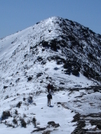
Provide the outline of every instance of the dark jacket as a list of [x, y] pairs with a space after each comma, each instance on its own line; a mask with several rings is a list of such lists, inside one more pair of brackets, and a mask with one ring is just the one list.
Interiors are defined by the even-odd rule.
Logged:
[[52, 95], [50, 94], [48, 94], [47, 97], [48, 99], [52, 99]]

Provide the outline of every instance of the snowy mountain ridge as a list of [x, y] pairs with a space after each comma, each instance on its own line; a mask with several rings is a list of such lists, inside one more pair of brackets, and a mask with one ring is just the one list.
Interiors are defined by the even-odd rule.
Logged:
[[[33, 26], [12, 35], [6, 37], [0, 40], [0, 86], [0, 108], [1, 106], [0, 113], [2, 118], [3, 112], [8, 111], [7, 119], [1, 119], [1, 124], [10, 125], [18, 130], [17, 133], [20, 131], [19, 127], [22, 126], [23, 118], [25, 118], [25, 123], [27, 127], [27, 134], [32, 131], [28, 130], [30, 128], [31, 129], [37, 130], [34, 123], [34, 128], [32, 127], [34, 116], [41, 123], [37, 123], [37, 126], [44, 128], [43, 133], [46, 131], [49, 131], [53, 133], [63, 133], [64, 134], [68, 132], [68, 134], [72, 132], [74, 128], [71, 122], [74, 114], [78, 113], [82, 115], [88, 115], [92, 113], [96, 113], [101, 111], [99, 107], [100, 103], [100, 93], [94, 93], [96, 88], [91, 89], [93, 85], [93, 87], [98, 86], [100, 92], [101, 77], [101, 35], [95, 33], [88, 28], [85, 27], [76, 22], [65, 19], [58, 17], [53, 17], [37, 23]], [[47, 107], [47, 87], [48, 82], [54, 85], [54, 91], [53, 100], [54, 108], [50, 113]], [[58, 122], [61, 127], [55, 131], [50, 127], [46, 125], [49, 121], [53, 121]], [[97, 101], [93, 98], [93, 94], [98, 98], [99, 103], [95, 106], [91, 106], [91, 101], [95, 102]], [[28, 101], [29, 96], [33, 98], [31, 105]], [[55, 114], [58, 110], [58, 116], [65, 115], [59, 119]], [[70, 125], [71, 130], [65, 128], [65, 125]], [[62, 123], [65, 116], [67, 117], [66, 122]], [[66, 113], [66, 111], [70, 115], [70, 119]], [[80, 95], [80, 104], [78, 104], [79, 97]], [[53, 117], [57, 117], [55, 121]], [[86, 103], [87, 100], [90, 103]], [[47, 121], [43, 121], [44, 118]], [[84, 110], [86, 106], [86, 111]], [[65, 109], [62, 111], [63, 107]], [[45, 113], [47, 114], [45, 117]], [[73, 113], [70, 112], [73, 111]], [[39, 113], [42, 112], [42, 114]]]

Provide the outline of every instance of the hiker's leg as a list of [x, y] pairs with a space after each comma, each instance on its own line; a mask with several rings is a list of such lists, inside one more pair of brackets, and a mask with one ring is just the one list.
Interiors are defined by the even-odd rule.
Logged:
[[47, 97], [47, 106], [49, 106], [49, 99]]
[[49, 106], [51, 106], [51, 99], [49, 99]]
[[51, 105], [51, 98], [50, 100], [50, 107]]

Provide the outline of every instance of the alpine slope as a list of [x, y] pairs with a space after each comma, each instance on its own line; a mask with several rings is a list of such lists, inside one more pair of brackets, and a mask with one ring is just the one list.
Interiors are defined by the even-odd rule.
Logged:
[[[47, 19], [39, 22], [34, 25], [26, 29], [13, 34], [1, 39], [0, 40], [0, 106], [0, 133], [5, 134], [9, 133], [12, 134], [23, 133], [28, 134], [32, 133], [37, 134], [77, 134], [80, 132], [86, 134], [93, 134], [91, 133], [100, 134], [101, 132], [101, 118], [100, 120], [101, 112], [101, 47], [101, 35], [94, 32], [88, 28], [76, 22], [66, 19], [59, 17], [51, 17]], [[53, 107], [47, 107], [47, 86], [49, 83], [53, 85], [52, 99], [51, 102]]]

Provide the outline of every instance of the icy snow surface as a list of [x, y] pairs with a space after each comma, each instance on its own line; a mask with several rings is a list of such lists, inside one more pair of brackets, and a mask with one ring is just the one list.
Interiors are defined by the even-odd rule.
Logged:
[[[55, 61], [47, 61], [45, 65], [38, 62], [36, 62], [37, 58], [37, 53], [33, 57], [30, 53], [30, 46], [34, 46], [44, 39], [46, 41], [56, 38], [61, 34], [61, 30], [59, 26], [54, 24], [57, 19], [56, 17], [52, 17], [35, 25], [24, 30], [14, 34], [6, 37], [0, 40], [0, 94], [0, 117], [3, 111], [10, 111], [12, 116], [7, 119], [2, 121], [0, 125], [0, 134], [23, 134], [21, 133], [28, 134], [37, 128], [35, 128], [32, 123], [29, 123], [26, 128], [21, 128], [20, 118], [24, 118], [27, 123], [30, 119], [31, 121], [34, 116], [37, 121], [37, 127], [47, 127], [45, 131], [50, 130], [52, 134], [71, 134], [75, 127], [75, 123], [72, 122], [75, 112], [85, 115], [94, 112], [94, 113], [101, 112], [100, 105], [100, 93], [93, 93], [88, 94], [84, 89], [79, 91], [74, 91], [71, 93], [72, 88], [83, 88], [88, 87], [92, 85], [97, 85], [93, 81], [89, 80], [80, 73], [80, 76], [77, 77], [73, 75], [68, 75], [63, 73], [63, 69], [62, 65], [57, 65]], [[47, 95], [46, 86], [50, 81], [55, 87], [63, 89], [63, 91], [55, 92], [53, 94], [52, 105], [55, 107], [47, 107]], [[57, 52], [51, 53], [51, 50], [49, 50], [42, 52], [42, 48], [38, 47], [38, 56], [43, 57], [45, 60], [48, 56], [57, 55]], [[58, 128], [54, 128], [51, 126], [47, 126], [49, 121], [54, 121], [55, 123], [59, 123], [60, 126]], [[3, 124], [11, 124], [13, 125], [12, 121], [15, 118], [18, 122], [14, 129]], [[28, 102], [28, 96], [32, 96], [33, 100], [32, 104], [28, 103]], [[82, 94], [84, 95], [80, 100], [77, 97]], [[17, 107], [18, 102], [22, 103], [20, 108]], [[90, 102], [94, 102], [95, 104], [92, 108]], [[46, 77], [50, 78], [51, 77], [53, 81], [45, 79]], [[33, 77], [31, 81], [28, 81], [28, 77]], [[18, 111], [18, 115], [14, 115], [16, 110]], [[36, 134], [40, 134], [43, 132], [33, 132]], [[65, 84], [59, 84], [63, 82]], [[58, 30], [58, 34], [57, 32], [56, 28]], [[24, 55], [26, 56], [24, 60]], [[51, 31], [49, 34], [49, 30]], [[40, 74], [40, 76], [37, 75]], [[24, 100], [25, 97], [25, 102]], [[76, 103], [75, 101], [76, 98]]]

